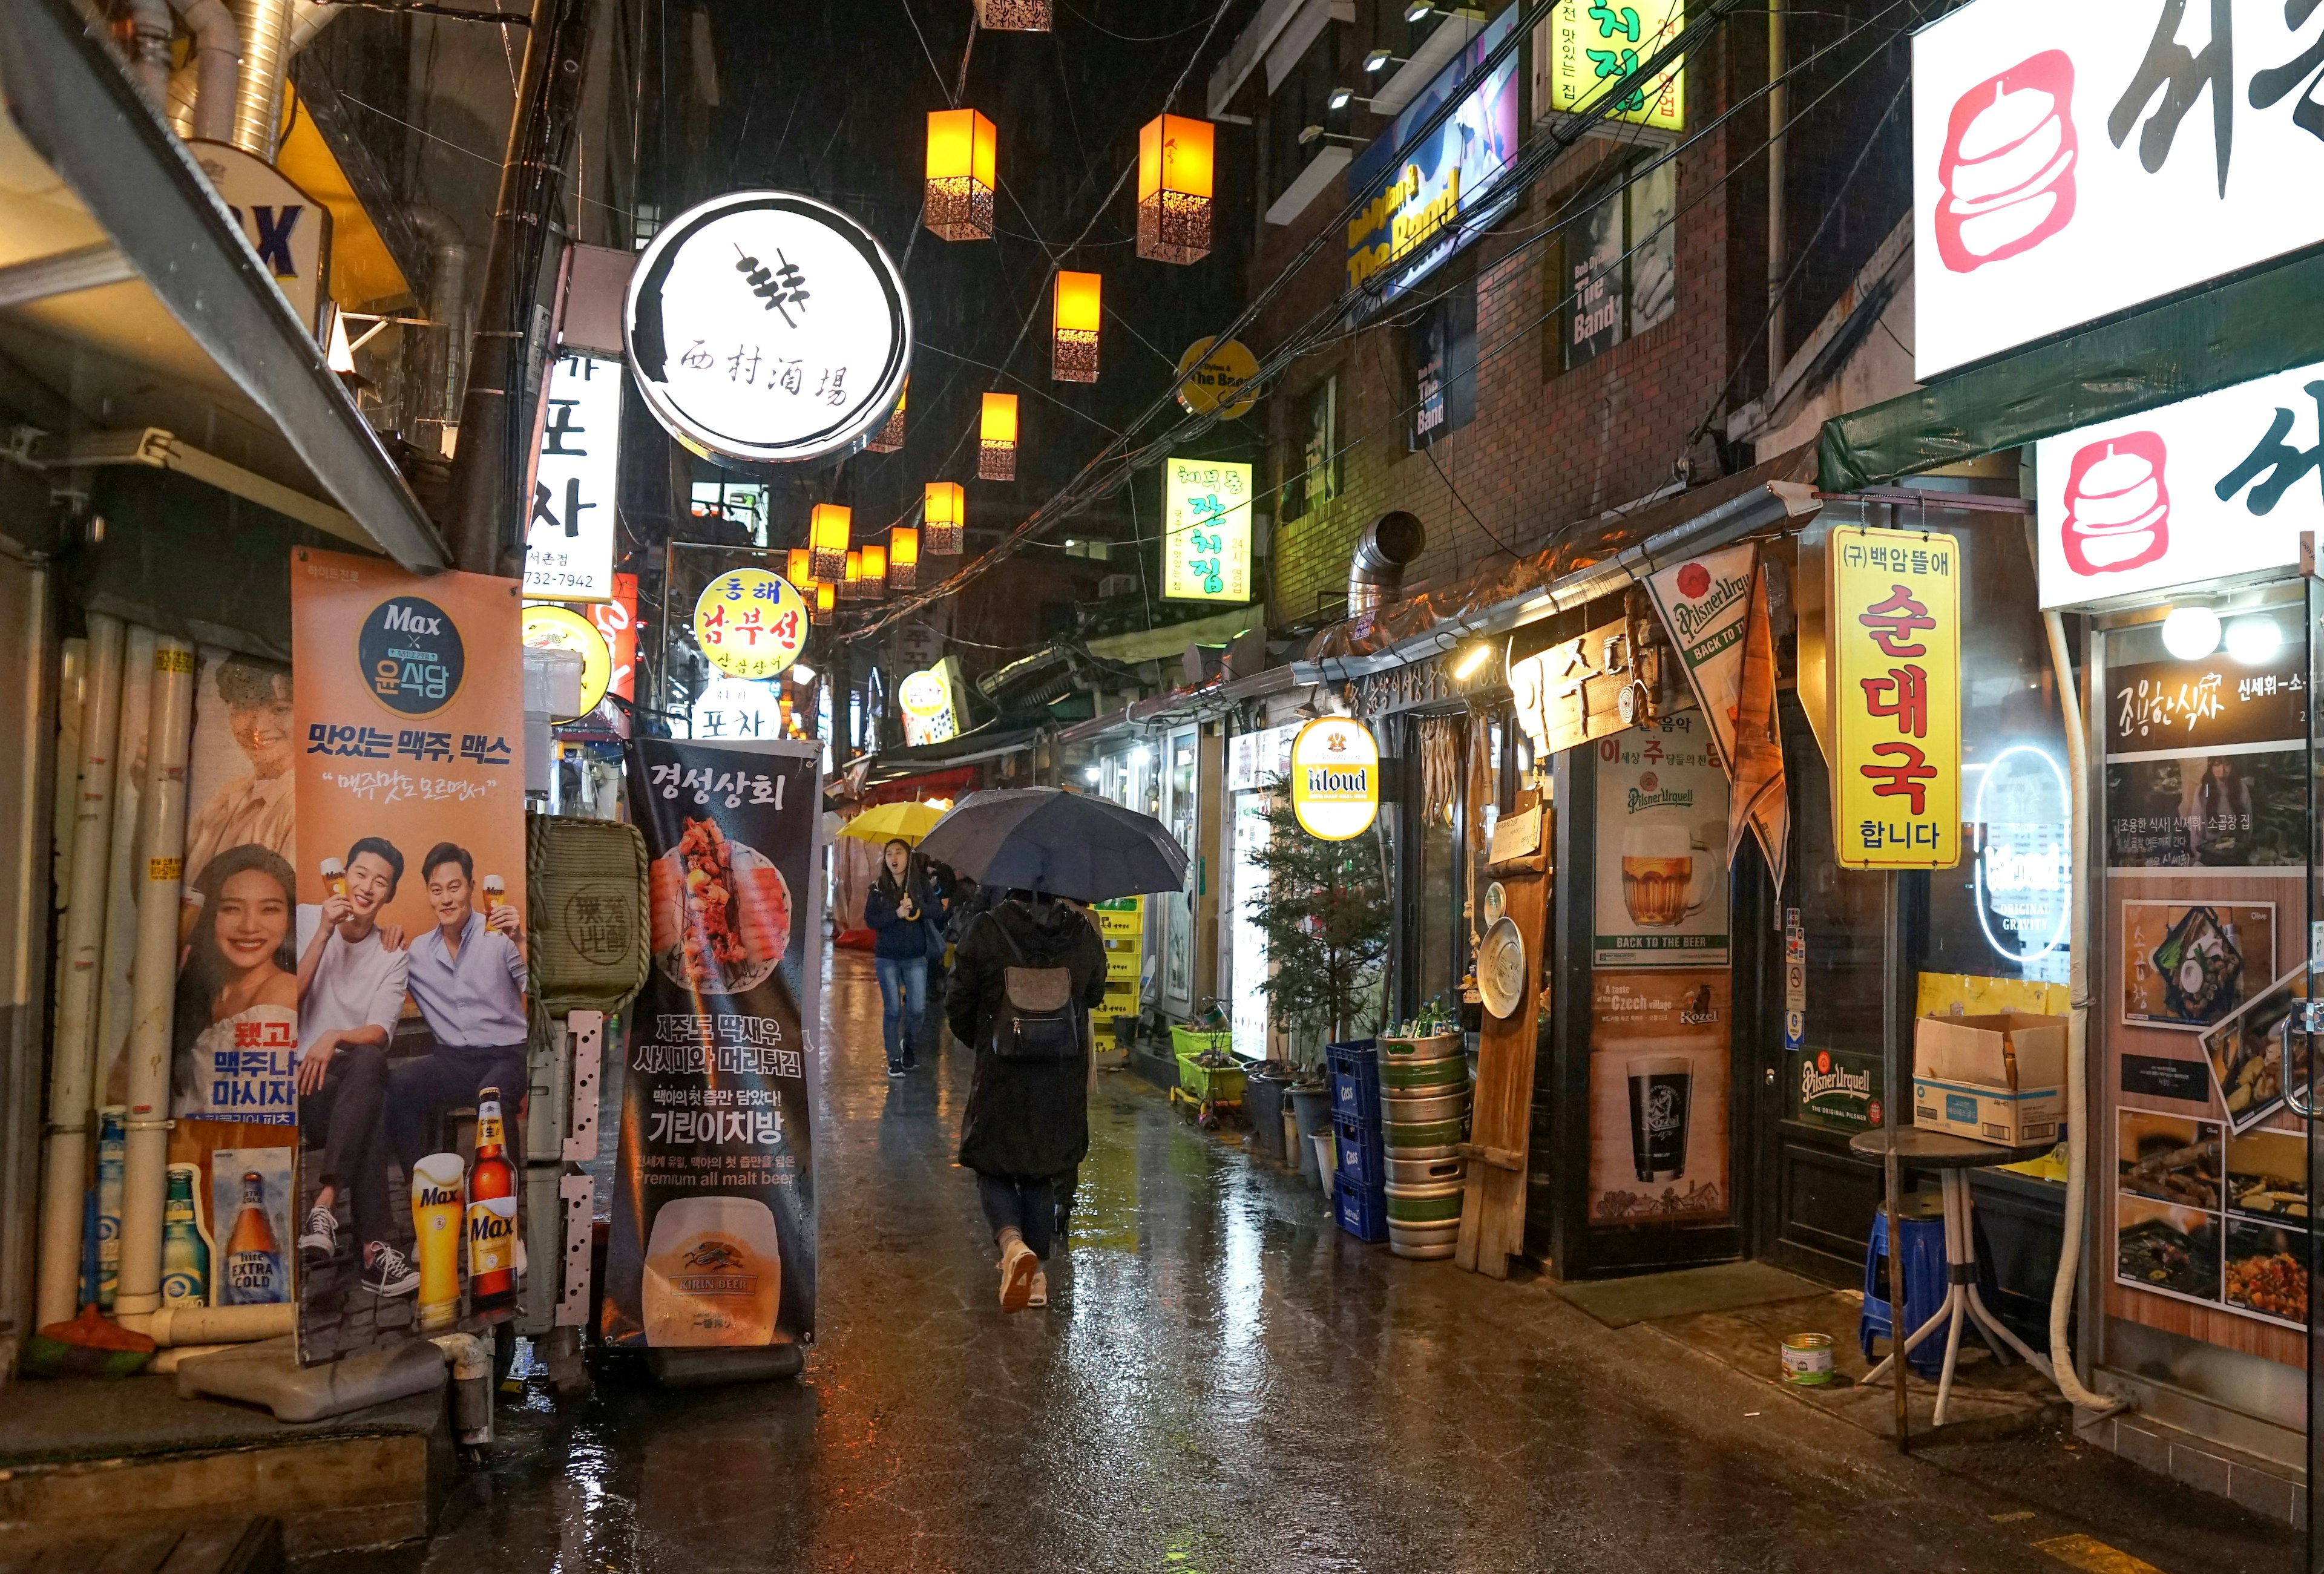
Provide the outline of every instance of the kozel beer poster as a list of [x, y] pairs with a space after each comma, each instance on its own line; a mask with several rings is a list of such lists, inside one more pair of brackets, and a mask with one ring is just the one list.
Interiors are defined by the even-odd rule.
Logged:
[[756, 1347], [813, 1340], [816, 1227], [809, 1119], [815, 1061], [804, 1030], [816, 1010], [808, 949], [821, 933], [813, 842], [820, 806], [819, 746], [810, 743], [709, 744], [641, 738], [630, 746], [630, 798], [650, 853], [651, 972], [627, 1020], [626, 1068], [602, 1329], [607, 1344], [629, 1347]]
[[[291, 562], [297, 805], [295, 869], [269, 853], [217, 884], [214, 943], [232, 964], [263, 928], [296, 986], [298, 1050], [293, 1078], [300, 1144], [296, 1220], [300, 1359], [311, 1364], [410, 1338], [483, 1327], [512, 1318], [524, 1290], [521, 1206], [528, 1053], [521, 590], [518, 581], [450, 572], [422, 579], [374, 559], [300, 549]], [[296, 907], [281, 911], [286, 879]]]

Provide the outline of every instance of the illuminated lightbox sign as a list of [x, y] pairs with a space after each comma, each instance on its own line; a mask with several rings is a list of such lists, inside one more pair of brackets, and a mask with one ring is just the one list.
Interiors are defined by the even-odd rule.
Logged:
[[1305, 723], [1293, 741], [1291, 751], [1291, 797], [1297, 823], [1310, 834], [1323, 840], [1350, 840], [1370, 830], [1377, 815], [1379, 797], [1379, 755], [1375, 739], [1365, 725], [1344, 717], [1324, 717]]
[[2316, 23], [2278, 0], [1975, 0], [1914, 35], [1914, 154], [1916, 241], [1916, 372], [1922, 379], [2324, 241], [2324, 140], [2312, 128], [2320, 112]]
[[[613, 659], [609, 640], [595, 621], [573, 608], [549, 603], [527, 603], [521, 622], [523, 642], [527, 648], [567, 650], [583, 657], [578, 717], [593, 713], [606, 695], [612, 676]], [[574, 718], [558, 718], [561, 723]]]
[[881, 428], [902, 396], [912, 349], [912, 320], [899, 274], [871, 232], [836, 209], [805, 197], [771, 190], [730, 193], [690, 210], [664, 227], [644, 252], [632, 278], [624, 326], [631, 366], [654, 417], [687, 447], [707, 457], [748, 463], [796, 462], [853, 452]]
[[722, 677], [710, 683], [688, 708], [690, 735], [696, 740], [770, 739], [784, 737], [780, 682]]
[[947, 656], [928, 668], [908, 674], [898, 685], [897, 700], [908, 747], [947, 741], [960, 733], [956, 660]]
[[2044, 609], [2098, 602], [2209, 579], [2297, 566], [2301, 532], [2324, 529], [2324, 364], [2272, 376], [2041, 441], [2036, 450], [2040, 601]]
[[1632, 86], [1609, 108], [1609, 84], [1627, 78], [1671, 45], [1685, 26], [1685, 0], [1637, 0], [1637, 4], [1608, 4], [1601, 0], [1557, 0], [1535, 35], [1542, 97], [1536, 110], [1600, 115], [1603, 119], [1678, 132], [1685, 127], [1685, 67], [1677, 64], [1650, 83]]
[[1980, 839], [1972, 875], [1976, 905], [1984, 938], [1998, 957], [2023, 969], [2025, 976], [2065, 982], [2070, 902], [2070, 860], [2068, 846], [2069, 786], [2062, 764], [2047, 750], [2022, 743], [2004, 750], [1979, 771], [1970, 815]]
[[765, 570], [747, 567], [730, 570], [713, 578], [698, 596], [693, 616], [693, 631], [696, 645], [711, 666], [730, 677], [753, 681], [779, 677], [795, 663], [806, 644], [809, 618], [805, 600], [788, 580]]
[[617, 361], [564, 354], [550, 367], [534, 463], [523, 582], [527, 598], [571, 602], [604, 602], [613, 599], [616, 549], [616, 485], [623, 373]]
[[1417, 135], [1422, 126], [1514, 29], [1517, 6], [1511, 5], [1478, 34], [1397, 116], [1393, 125], [1354, 159], [1347, 175], [1349, 190], [1370, 193], [1364, 210], [1349, 224], [1346, 240], [1347, 284], [1364, 290], [1355, 308], [1359, 318], [1369, 316], [1409, 290], [1480, 234], [1520, 193], [1504, 177], [1518, 146], [1519, 123], [1516, 51], [1512, 51], [1425, 139]]
[[1252, 464], [1202, 459], [1169, 458], [1165, 464], [1164, 510], [1166, 534], [1163, 554], [1165, 599], [1220, 602], [1240, 605], [1251, 602]]

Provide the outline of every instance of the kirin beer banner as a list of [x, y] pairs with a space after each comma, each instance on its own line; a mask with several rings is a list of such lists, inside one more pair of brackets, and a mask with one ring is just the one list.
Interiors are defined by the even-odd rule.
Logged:
[[628, 1017], [625, 1078], [603, 1326], [607, 1344], [633, 1348], [758, 1347], [813, 1340], [816, 1232], [810, 1121], [815, 1078], [816, 969], [807, 959], [822, 916], [813, 858], [821, 789], [817, 746], [808, 743], [709, 744], [641, 738], [630, 745], [631, 801], [650, 850], [653, 971]]

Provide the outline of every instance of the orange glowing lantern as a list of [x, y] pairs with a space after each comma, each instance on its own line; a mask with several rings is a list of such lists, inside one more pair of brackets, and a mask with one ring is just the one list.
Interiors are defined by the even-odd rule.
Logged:
[[1054, 290], [1052, 374], [1055, 381], [1090, 383], [1097, 381], [1101, 315], [1102, 278], [1098, 273], [1061, 271], [1056, 273]]
[[906, 407], [909, 380], [908, 375], [899, 392], [896, 405], [881, 429], [864, 444], [866, 451], [884, 453], [899, 451], [903, 445], [905, 437]]
[[920, 546], [918, 528], [908, 525], [891, 526], [889, 548], [889, 582], [891, 588], [900, 591], [915, 589]]
[[1137, 253], [1140, 258], [1183, 264], [1195, 262], [1207, 255], [1212, 244], [1214, 128], [1209, 122], [1165, 114], [1141, 128], [1139, 142]]
[[973, 109], [935, 111], [927, 115], [925, 200], [926, 224], [936, 235], [951, 241], [991, 239], [993, 230], [996, 171], [996, 132], [992, 123]]
[[820, 583], [816, 586], [814, 607], [810, 616], [813, 624], [829, 624], [833, 621], [835, 594], [835, 586], [829, 583]]
[[848, 507], [828, 503], [816, 505], [810, 512], [810, 573], [814, 581], [836, 582], [842, 575], [852, 529], [852, 511]]
[[851, 602], [860, 599], [862, 594], [861, 550], [851, 548], [845, 554], [843, 576], [837, 586], [838, 600]]
[[964, 491], [957, 483], [940, 482], [926, 483], [925, 492], [923, 549], [931, 557], [956, 556], [963, 550], [964, 531]]
[[811, 550], [806, 547], [788, 549], [784, 578], [804, 593], [809, 590], [813, 583], [811, 566]]
[[1018, 434], [1018, 395], [988, 391], [982, 395], [978, 474], [983, 480], [1006, 482], [1014, 480]]
[[975, 0], [980, 27], [991, 31], [1017, 31], [1046, 32], [1052, 29], [1052, 0]]
[[880, 599], [885, 594], [888, 570], [888, 553], [885, 545], [872, 543], [862, 546], [859, 550], [862, 574], [860, 599]]

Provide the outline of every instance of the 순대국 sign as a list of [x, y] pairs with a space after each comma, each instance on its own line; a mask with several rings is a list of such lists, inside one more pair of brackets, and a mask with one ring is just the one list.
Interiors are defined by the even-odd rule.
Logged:
[[1952, 869], [1960, 857], [1960, 684], [1959, 584], [1962, 564], [1958, 544], [1950, 535], [1840, 526], [1830, 531], [1827, 612], [1831, 658], [1834, 860], [1844, 869]]
[[1378, 813], [1379, 758], [1376, 741], [1367, 726], [1345, 717], [1323, 717], [1305, 724], [1291, 747], [1291, 796], [1298, 824], [1311, 834], [1323, 840], [1350, 840], [1370, 829]]
[[902, 396], [913, 344], [910, 310], [896, 266], [872, 234], [840, 211], [805, 197], [773, 190], [730, 193], [690, 210], [665, 226], [644, 253], [632, 278], [624, 324], [631, 364], [650, 410], [672, 435], [697, 454], [749, 463], [793, 462], [852, 452], [883, 424]]

